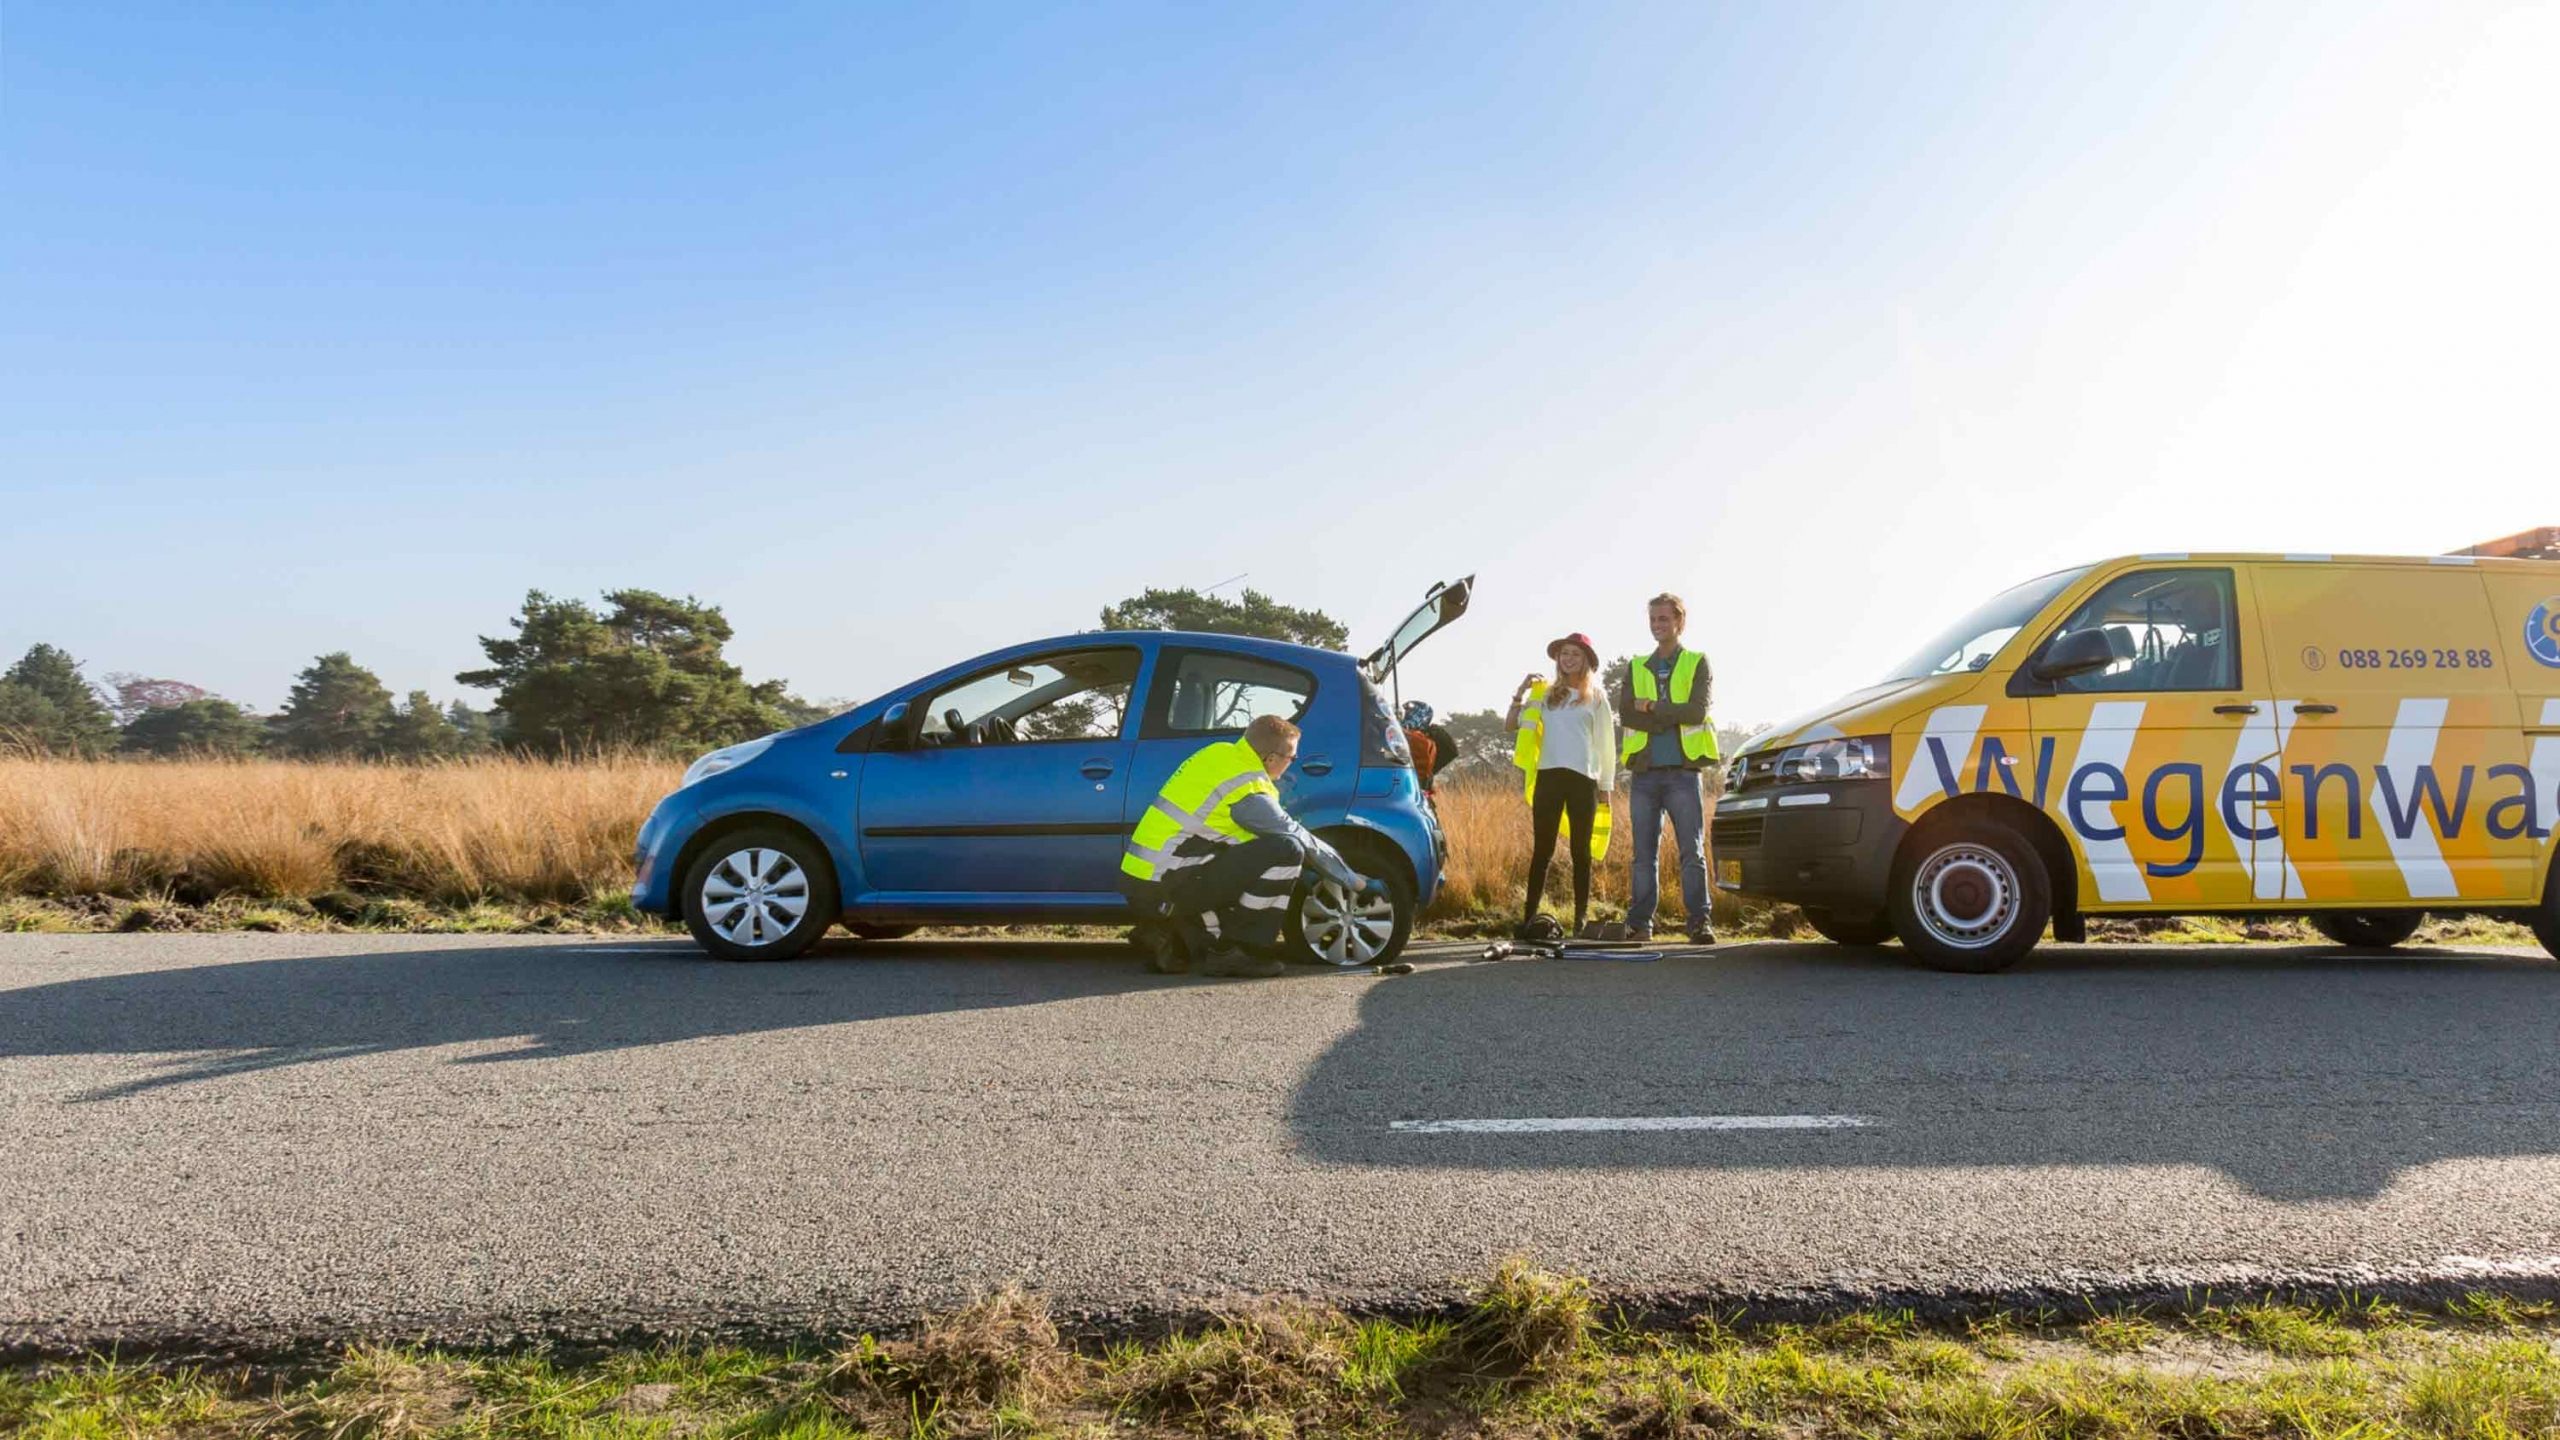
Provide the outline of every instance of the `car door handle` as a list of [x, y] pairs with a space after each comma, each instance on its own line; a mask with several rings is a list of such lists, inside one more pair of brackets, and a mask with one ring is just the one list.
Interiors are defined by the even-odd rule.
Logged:
[[1334, 767], [1329, 758], [1319, 756], [1303, 760], [1299, 767], [1305, 774], [1319, 777], [1329, 774]]
[[2319, 702], [2296, 702], [2292, 708], [2297, 715], [2314, 714], [2337, 714], [2340, 708], [2334, 704]]
[[2223, 704], [2214, 707], [2214, 712], [2223, 715], [2256, 715], [2261, 708], [2253, 702], [2248, 704]]
[[1106, 759], [1095, 758], [1088, 760], [1081, 765], [1081, 773], [1088, 778], [1103, 779], [1112, 774], [1114, 769], [1113, 763]]

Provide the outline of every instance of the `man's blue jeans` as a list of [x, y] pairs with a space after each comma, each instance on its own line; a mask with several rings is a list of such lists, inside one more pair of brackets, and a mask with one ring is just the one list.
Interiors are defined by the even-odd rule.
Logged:
[[1709, 904], [1703, 847], [1703, 790], [1700, 771], [1681, 768], [1653, 768], [1633, 772], [1630, 808], [1634, 832], [1630, 902], [1626, 922], [1631, 931], [1650, 928], [1658, 903], [1658, 850], [1662, 818], [1668, 813], [1677, 842], [1682, 896], [1689, 916], [1688, 927], [1692, 932], [1708, 924]]

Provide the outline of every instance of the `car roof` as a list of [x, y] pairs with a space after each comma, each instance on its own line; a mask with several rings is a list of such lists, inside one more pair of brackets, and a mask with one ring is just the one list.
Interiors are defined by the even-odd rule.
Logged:
[[2550, 561], [2465, 555], [2374, 555], [2311, 553], [2235, 552], [2153, 552], [2134, 555], [2121, 555], [2096, 561], [2086, 568], [2097, 570], [2122, 564], [2167, 562], [2285, 564], [2351, 564], [2364, 565], [2473, 567], [2494, 571], [2549, 572], [2560, 566]]
[[1009, 646], [993, 655], [1041, 650], [1104, 642], [1178, 645], [1260, 655], [1301, 665], [1351, 664], [1356, 658], [1348, 652], [1235, 634], [1144, 629], [1123, 629], [1078, 632]]

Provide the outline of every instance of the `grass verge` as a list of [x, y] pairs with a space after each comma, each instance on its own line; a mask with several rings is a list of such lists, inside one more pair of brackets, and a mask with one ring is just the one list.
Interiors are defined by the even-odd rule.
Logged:
[[37, 1440], [167, 1436], [227, 1440], [425, 1440], [429, 1437], [752, 1437], [756, 1440], [992, 1436], [1914, 1437], [1919, 1440], [2079, 1440], [2083, 1437], [2430, 1437], [2505, 1440], [2560, 1434], [2560, 1320], [2549, 1306], [2491, 1294], [2426, 1312], [2357, 1299], [2222, 1304], [2201, 1296], [2174, 1311], [2007, 1314], [1936, 1326], [1905, 1312], [1854, 1312], [1789, 1323], [1744, 1324], [1705, 1316], [1674, 1328], [1603, 1313], [1587, 1284], [1513, 1260], [1482, 1281], [1457, 1313], [1411, 1320], [1350, 1317], [1328, 1307], [1268, 1301], [1235, 1306], [1176, 1333], [1102, 1343], [1064, 1337], [1037, 1295], [1011, 1289], [921, 1323], [912, 1336], [785, 1350], [666, 1345], [569, 1356], [540, 1351], [479, 1355], [400, 1347], [351, 1349], [335, 1365], [299, 1372], [144, 1367], [104, 1358], [0, 1372], [0, 1433]]

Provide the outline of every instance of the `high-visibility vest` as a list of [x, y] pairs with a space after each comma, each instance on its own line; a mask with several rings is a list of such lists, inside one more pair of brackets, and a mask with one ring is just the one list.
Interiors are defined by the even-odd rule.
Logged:
[[[1691, 761], [1709, 761], [1721, 758], [1712, 717], [1697, 725], [1682, 725], [1679, 732], [1683, 754]], [[1684, 705], [1691, 696], [1702, 655], [1683, 649], [1678, 654], [1671, 679], [1671, 703]], [[1650, 701], [1659, 700], [1655, 678], [1645, 659], [1640, 657], [1631, 666], [1630, 683], [1634, 698]], [[1623, 760], [1630, 763], [1649, 745], [1653, 732], [1629, 729], [1622, 743]]]
[[[1121, 871], [1141, 881], [1156, 881], [1177, 870], [1213, 859], [1220, 848], [1249, 841], [1254, 836], [1231, 817], [1233, 806], [1248, 795], [1267, 794], [1277, 801], [1280, 795], [1261, 758], [1244, 739], [1212, 742], [1190, 756], [1174, 771], [1138, 822], [1124, 849]], [[1194, 838], [1207, 843], [1185, 846]]]
[[[1523, 707], [1520, 728], [1515, 733], [1513, 762], [1524, 771], [1524, 796], [1534, 805], [1535, 788], [1542, 746], [1545, 686], [1534, 688]], [[1596, 807], [1591, 842], [1592, 859], [1597, 863], [1605, 860], [1611, 836], [1611, 809], [1604, 793]]]

